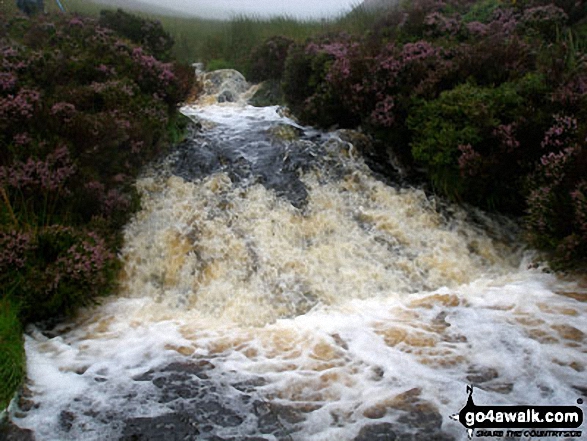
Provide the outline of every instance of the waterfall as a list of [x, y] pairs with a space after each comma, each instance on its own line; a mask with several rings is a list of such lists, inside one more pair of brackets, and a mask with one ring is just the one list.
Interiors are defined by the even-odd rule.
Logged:
[[574, 405], [587, 391], [585, 376], [587, 286], [578, 281], [565, 280], [529, 265], [530, 258], [507, 221], [439, 201], [418, 188], [388, 184], [368, 169], [359, 151], [338, 132], [324, 133], [297, 124], [276, 107], [256, 108], [241, 102], [211, 103], [187, 106], [182, 110], [203, 128], [137, 181], [143, 207], [126, 227], [120, 292], [52, 329], [30, 327], [26, 337], [29, 393], [12, 421], [35, 432], [37, 440], [169, 439], [236, 440], [334, 440], [411, 439], [465, 440], [465, 428], [448, 417], [466, 405], [466, 385], [474, 384], [477, 404]]

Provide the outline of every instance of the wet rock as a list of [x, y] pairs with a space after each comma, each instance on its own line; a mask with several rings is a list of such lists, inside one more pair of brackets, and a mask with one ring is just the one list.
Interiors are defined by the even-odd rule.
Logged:
[[[156, 389], [156, 396], [152, 398], [165, 406], [170, 412], [156, 417], [140, 417], [128, 418], [124, 423], [123, 440], [187, 439], [210, 440], [266, 440], [259, 434], [266, 434], [281, 440], [295, 429], [295, 425], [303, 420], [302, 412], [287, 406], [281, 406], [251, 397], [257, 387], [265, 383], [261, 377], [227, 383], [219, 382], [218, 377], [214, 380], [208, 375], [215, 366], [204, 360], [195, 363], [173, 363], [159, 369], [151, 370], [134, 378], [135, 381], [152, 383]], [[162, 436], [166, 430], [173, 432], [174, 439]]]
[[156, 417], [144, 417], [134, 418], [127, 420], [120, 441], [158, 441], [163, 439], [172, 441], [189, 440], [197, 440], [200, 433], [198, 429], [198, 424], [189, 414], [181, 413], [172, 413]]
[[421, 433], [431, 433], [438, 432], [442, 425], [443, 418], [435, 407], [428, 403], [415, 403], [407, 412], [398, 418], [398, 423], [414, 429]]
[[472, 368], [466, 378], [469, 384], [476, 385], [486, 383], [497, 378], [499, 374], [497, 370], [493, 368], [485, 368], [479, 367], [481, 368]]
[[392, 424], [388, 423], [384, 423], [380, 424], [369, 425], [362, 428], [357, 436], [352, 441], [393, 441], [397, 440], [397, 436], [393, 430]]
[[64, 430], [69, 431], [73, 426], [73, 424], [75, 420], [75, 416], [72, 412], [66, 411], [62, 411], [60, 414], [59, 419], [60, 425]]
[[[386, 410], [386, 414], [396, 417], [396, 421], [393, 425], [393, 431], [398, 440], [407, 440], [434, 439], [439, 441], [452, 440], [454, 438], [441, 431], [443, 419], [436, 406], [426, 401], [421, 398], [421, 389], [417, 388], [413, 388], [396, 396], [392, 399], [385, 402]], [[381, 427], [379, 423], [372, 427]]]
[[195, 180], [212, 174], [223, 169], [223, 159], [220, 151], [211, 144], [204, 142], [189, 141], [183, 144], [178, 150], [175, 168], [175, 174], [187, 180]]
[[303, 134], [303, 129], [293, 126], [289, 124], [278, 124], [271, 127], [268, 131], [271, 137], [275, 138], [276, 140], [287, 141], [293, 141], [299, 139]]
[[238, 94], [231, 90], [224, 90], [218, 94], [217, 100], [219, 103], [230, 102], [234, 102], [238, 101]]
[[203, 85], [203, 90], [206, 95], [219, 95], [223, 95], [223, 100], [230, 97], [234, 98], [230, 102], [237, 101], [239, 95], [247, 91], [250, 87], [245, 78], [240, 72], [232, 69], [222, 69], [202, 74], [201, 81]]
[[333, 134], [343, 141], [352, 144], [354, 148], [364, 156], [374, 156], [376, 153], [373, 143], [369, 137], [363, 133], [355, 130], [344, 129], [340, 129]]
[[316, 165], [317, 159], [323, 155], [322, 147], [310, 141], [299, 139], [295, 139], [286, 143], [279, 136], [287, 139], [296, 138], [303, 135], [303, 130], [291, 125], [282, 124], [272, 127], [265, 127], [251, 134], [251, 140], [244, 137], [218, 140], [212, 136], [208, 138], [206, 134], [188, 142], [179, 147], [175, 157], [174, 173], [187, 180], [199, 179], [221, 171], [226, 172], [234, 184], [260, 183], [268, 189], [276, 191], [277, 196], [287, 198], [295, 208], [302, 208], [306, 203], [308, 194], [304, 184], [300, 179], [300, 173]]
[[248, 103], [256, 107], [263, 107], [267, 106], [280, 105], [284, 103], [284, 99], [279, 80], [268, 80], [260, 84], [257, 90], [249, 100]]
[[23, 429], [19, 427], [13, 423], [9, 421], [10, 422], [0, 423], [0, 441], [34, 441], [35, 437], [32, 431], [27, 429]]
[[489, 383], [482, 385], [482, 389], [506, 395], [510, 394], [513, 390], [514, 387], [513, 383], [505, 383], [498, 382], [494, 383]]

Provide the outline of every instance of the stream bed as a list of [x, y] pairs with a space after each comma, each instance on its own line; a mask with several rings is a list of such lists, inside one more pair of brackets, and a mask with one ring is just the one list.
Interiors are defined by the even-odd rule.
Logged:
[[83, 312], [74, 320], [49, 329], [34, 326], [27, 330], [28, 386], [20, 407], [12, 411], [13, 423], [33, 431], [36, 440], [292, 440], [301, 441], [466, 440], [467, 432], [449, 416], [460, 411], [467, 402], [467, 385], [473, 385], [476, 405], [574, 405], [587, 394], [587, 283], [562, 279], [532, 265], [533, 252], [524, 249], [514, 226], [472, 209], [468, 210], [436, 200], [420, 189], [386, 182], [370, 171], [357, 148], [339, 132], [323, 133], [296, 124], [277, 107], [256, 108], [240, 102], [186, 106], [182, 111], [203, 127], [137, 182], [143, 206], [126, 228], [120, 292]]

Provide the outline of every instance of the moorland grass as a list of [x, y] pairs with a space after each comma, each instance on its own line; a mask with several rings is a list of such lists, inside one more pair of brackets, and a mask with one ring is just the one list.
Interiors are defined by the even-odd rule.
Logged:
[[[195, 16], [176, 16], [155, 14], [144, 11], [132, 11], [133, 14], [146, 18], [160, 21], [164, 28], [176, 40], [173, 52], [176, 59], [185, 63], [201, 62], [214, 65], [229, 66], [246, 73], [248, 68], [247, 59], [252, 49], [271, 37], [278, 35], [300, 42], [317, 35], [344, 33], [360, 35], [373, 28], [374, 24], [381, 18], [381, 12], [371, 11], [357, 6], [351, 12], [326, 19], [300, 19], [287, 15], [267, 17], [248, 15], [236, 15], [227, 20], [206, 19]], [[102, 10], [115, 10], [116, 7], [80, 0], [62, 0], [62, 3], [68, 12], [97, 17]], [[15, 1], [4, 0], [0, 5], [0, 13], [13, 14], [17, 12]], [[60, 12], [55, 1], [45, 0], [45, 9], [49, 12]]]
[[11, 302], [6, 299], [0, 299], [0, 379], [0, 410], [6, 408], [14, 395], [14, 392], [23, 380], [25, 372], [25, 354], [20, 322], [17, 309]]

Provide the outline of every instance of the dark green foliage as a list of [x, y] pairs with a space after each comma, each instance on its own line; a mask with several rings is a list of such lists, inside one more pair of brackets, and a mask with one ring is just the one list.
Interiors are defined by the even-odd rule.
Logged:
[[[575, 25], [586, 15], [581, 2], [527, 0], [510, 3], [488, 0], [483, 2], [415, 0], [404, 5], [402, 10], [391, 11], [362, 38], [334, 35], [309, 40], [290, 49], [283, 77], [284, 95], [294, 111], [304, 122], [321, 126], [350, 126], [359, 124], [392, 148], [404, 163], [424, 170], [435, 191], [456, 200], [471, 203], [484, 208], [523, 216], [533, 245], [554, 252], [555, 260], [570, 265], [585, 261], [587, 246], [585, 227], [586, 194], [584, 141], [587, 136], [587, 60], [584, 25]], [[572, 127], [574, 136], [552, 137], [559, 132], [570, 133]]]
[[259, 86], [259, 88], [254, 95], [249, 101], [249, 104], [258, 107], [263, 107], [277, 105], [284, 105], [284, 99], [279, 80], [268, 80], [263, 82]]
[[516, 189], [520, 186], [519, 178], [530, 170], [524, 169], [525, 161], [537, 159], [532, 138], [524, 139], [519, 133], [541, 129], [527, 120], [525, 107], [527, 103], [525, 79], [517, 83], [505, 83], [497, 87], [482, 87], [469, 83], [463, 84], [443, 93], [435, 100], [416, 103], [408, 119], [408, 125], [413, 134], [411, 146], [415, 160], [427, 167], [430, 178], [436, 189], [456, 200], [467, 200], [485, 208], [517, 213], [523, 205], [521, 196]]
[[[60, 15], [24, 19], [18, 16], [9, 20], [0, 17], [0, 66], [0, 268], [0, 339], [4, 323], [11, 320], [22, 323], [72, 315], [79, 307], [91, 304], [114, 288], [119, 265], [117, 254], [121, 241], [121, 228], [140, 204], [133, 183], [142, 166], [165, 150], [169, 143], [179, 139], [185, 123], [178, 113], [177, 105], [191, 89], [194, 77], [191, 68], [175, 63], [164, 63], [149, 51], [94, 20], [78, 16]], [[131, 38], [144, 42], [160, 55], [167, 58], [171, 46], [159, 26], [120, 12], [112, 16], [104, 16], [121, 25], [124, 32], [139, 32]], [[0, 367], [0, 381], [12, 393], [22, 377], [12, 370], [18, 353], [13, 352]], [[6, 404], [6, 391], [0, 389], [2, 405]], [[22, 346], [20, 341], [10, 343], [15, 351]], [[4, 314], [2, 308], [10, 308], [10, 315]]]
[[24, 379], [25, 373], [25, 355], [22, 331], [17, 308], [11, 302], [6, 299], [0, 299], [0, 403], [0, 409], [5, 409], [13, 398], [15, 391], [20, 385]]
[[273, 80], [282, 78], [285, 66], [285, 61], [287, 57], [290, 46], [294, 43], [291, 39], [281, 36], [276, 36], [265, 41], [253, 49], [250, 56], [250, 66], [247, 78], [254, 82], [258, 82], [271, 79]]
[[319, 40], [310, 42], [306, 45], [295, 45], [291, 47], [286, 62], [282, 86], [286, 100], [302, 121], [324, 127], [334, 126], [349, 127], [355, 125], [359, 122], [358, 118], [347, 110], [341, 90], [331, 87], [328, 77], [330, 71], [337, 58], [337, 51], [345, 46], [338, 43], [331, 44], [333, 38], [326, 37]]
[[104, 27], [110, 28], [119, 34], [127, 38], [134, 43], [143, 47], [159, 60], [165, 61], [169, 60], [174, 41], [170, 34], [164, 30], [160, 22], [146, 19], [127, 13], [120, 8], [116, 11], [103, 10], [100, 14], [99, 24]]
[[2, 274], [0, 282], [10, 298], [19, 305], [21, 320], [26, 322], [64, 316], [73, 313], [78, 307], [91, 304], [98, 296], [106, 294], [113, 287], [118, 263], [112, 252], [108, 248], [105, 241], [95, 232], [86, 232], [71, 227], [52, 226], [43, 228], [36, 232], [21, 232], [14, 230], [0, 233], [0, 243], [4, 249], [0, 263]]

